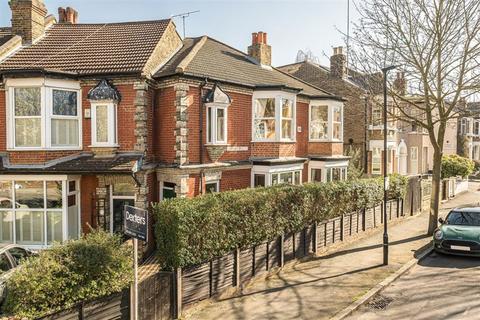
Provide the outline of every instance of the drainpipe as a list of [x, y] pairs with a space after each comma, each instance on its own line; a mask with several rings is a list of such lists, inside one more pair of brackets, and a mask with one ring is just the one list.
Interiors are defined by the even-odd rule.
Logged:
[[[208, 83], [208, 78], [204, 78], [206, 79], [200, 84], [199, 89], [199, 134], [199, 150], [200, 164], [204, 164], [203, 155], [203, 98], [202, 100], [203, 94], [203, 89]], [[200, 173], [200, 178], [199, 193], [202, 194], [204, 193], [203, 187], [204, 173], [203, 168]]]

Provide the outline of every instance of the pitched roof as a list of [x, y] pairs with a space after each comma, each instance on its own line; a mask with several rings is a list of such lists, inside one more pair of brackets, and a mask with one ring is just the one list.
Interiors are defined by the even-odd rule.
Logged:
[[47, 30], [45, 36], [32, 45], [23, 48], [0, 64], [0, 72], [11, 70], [47, 70], [69, 72], [81, 75], [135, 73], [141, 73], [171, 20], [166, 18], [165, 20], [118, 23], [96, 24], [56, 24]]
[[308, 84], [275, 68], [271, 68], [262, 66], [257, 63], [247, 54], [214, 39], [205, 36], [197, 38], [186, 38], [182, 47], [177, 54], [154, 75], [155, 78], [161, 78], [178, 74], [203, 78], [207, 77], [213, 80], [256, 88], [265, 87], [282, 87], [290, 89], [299, 90], [301, 94], [312, 97], [337, 98], [328, 92]]
[[11, 39], [11, 38], [15, 35], [11, 34], [11, 28], [5, 27], [0, 27], [0, 46], [1, 46]]
[[[310, 61], [302, 61], [282, 66], [277, 68], [285, 72], [317, 86], [321, 85], [321, 81], [316, 81], [315, 73], [319, 72], [326, 75], [330, 75], [330, 68]], [[381, 86], [381, 82], [379, 83], [378, 75], [374, 74], [370, 75], [348, 68], [348, 77], [342, 80], [347, 84], [351, 85], [363, 90], [369, 90], [375, 92], [379, 91], [378, 87]]]

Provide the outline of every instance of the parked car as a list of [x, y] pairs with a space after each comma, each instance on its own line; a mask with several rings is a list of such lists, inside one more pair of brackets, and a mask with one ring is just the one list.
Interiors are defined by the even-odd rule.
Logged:
[[470, 256], [480, 256], [480, 207], [463, 207], [459, 208], [456, 208], [449, 212], [444, 221], [442, 218], [439, 219], [440, 225], [438, 229], [434, 232], [434, 250], [441, 253]]
[[19, 267], [24, 259], [29, 257], [34, 254], [34, 253], [22, 247], [16, 245], [6, 244], [0, 244], [0, 305], [2, 304], [6, 296], [6, 280], [11, 276], [15, 269]]

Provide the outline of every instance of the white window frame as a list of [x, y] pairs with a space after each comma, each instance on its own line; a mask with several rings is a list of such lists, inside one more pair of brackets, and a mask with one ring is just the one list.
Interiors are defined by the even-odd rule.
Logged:
[[[45, 78], [26, 78], [24, 79], [9, 79], [5, 80], [6, 94], [7, 134], [7, 150], [12, 151], [31, 151], [54, 150], [82, 150], [83, 143], [82, 140], [82, 101], [80, 85], [78, 81], [61, 80]], [[15, 135], [15, 102], [15, 94], [14, 92], [16, 88], [41, 88], [41, 142], [40, 146], [30, 147], [22, 147], [16, 146]], [[52, 119], [61, 119], [78, 120], [78, 145], [74, 146], [52, 146], [51, 139], [51, 125]], [[77, 93], [77, 116], [57, 116], [53, 115], [53, 90], [73, 91]], [[33, 118], [39, 116], [26, 116], [20, 118]]]
[[221, 192], [220, 191], [220, 181], [218, 180], [214, 180], [210, 181], [206, 181], [205, 184], [205, 194], [206, 192], [206, 185], [209, 184], [215, 184], [216, 186], [216, 191], [212, 192], [215, 193]]
[[[228, 105], [220, 103], [206, 103], [207, 110], [206, 125], [206, 137], [207, 145], [226, 145], [228, 140]], [[217, 140], [217, 111], [220, 109], [224, 110], [224, 140]], [[210, 122], [211, 122], [212, 134], [212, 139], [209, 139], [210, 133], [210, 125], [209, 127]], [[212, 119], [210, 119], [209, 112], [209, 108], [211, 111], [211, 115]]]
[[341, 173], [340, 181], [345, 181], [348, 177], [348, 165], [349, 161], [347, 160], [328, 161], [310, 160], [308, 166], [308, 182], [319, 182], [312, 180], [312, 170], [314, 169], [318, 170], [319, 168], [321, 171], [321, 182], [328, 182], [332, 181], [333, 176], [333, 172], [331, 169], [337, 168], [341, 170], [340, 175]]
[[254, 178], [255, 174], [260, 174], [265, 175], [265, 187], [272, 186], [272, 176], [290, 172], [292, 173], [292, 181], [294, 181], [294, 177], [293, 175], [295, 171], [300, 171], [300, 178], [299, 185], [303, 184], [303, 175], [304, 163], [298, 164], [292, 164], [272, 166], [264, 165], [253, 165], [251, 172], [251, 187], [254, 188]]
[[113, 203], [115, 199], [122, 200], [132, 200], [136, 201], [136, 193], [134, 196], [114, 195], [113, 191], [114, 187], [113, 185], [109, 185], [108, 190], [109, 188], [110, 204], [110, 211], [109, 209], [110, 216], [110, 220], [109, 218], [110, 223], [109, 230], [112, 235], [114, 231], [113, 228], [114, 216], [113, 218], [114, 212], [113, 213], [114, 208]]
[[[252, 129], [252, 142], [296, 142], [296, 94], [279, 91], [256, 91], [252, 96], [252, 121], [251, 125]], [[257, 138], [255, 135], [255, 99], [275, 99], [275, 139]], [[292, 101], [292, 118], [292, 129], [291, 138], [282, 138], [282, 99], [287, 99]]]
[[[382, 153], [383, 149], [374, 147], [373, 149], [372, 147], [372, 153], [371, 170], [372, 174], [376, 175], [382, 173], [382, 165], [383, 167], [382, 160]], [[377, 169], [377, 164], [375, 161], [375, 168], [374, 165], [374, 158], [379, 161], [378, 163], [378, 167]], [[380, 155], [378, 156], [375, 151], [379, 149]]]
[[[160, 181], [159, 184], [159, 197], [160, 201], [164, 200], [164, 189], [168, 189], [173, 190], [176, 194], [175, 188], [165, 187], [164, 183], [171, 183], [177, 186], [177, 184], [173, 182], [167, 181]], [[177, 193], [176, 196], [178, 197]]]
[[[95, 101], [91, 103], [91, 147], [118, 147], [118, 125], [117, 104], [111, 101]], [[107, 136], [107, 142], [97, 142], [97, 126], [96, 121], [97, 119], [96, 114], [98, 106], [107, 106], [107, 125], [108, 129]]]
[[[315, 100], [310, 102], [308, 112], [308, 126], [309, 132], [308, 134], [309, 142], [342, 142], [344, 134], [344, 107], [342, 102], [330, 100]], [[316, 106], [328, 106], [328, 119], [327, 138], [312, 138], [311, 124], [312, 120], [312, 107]], [[335, 107], [340, 109], [341, 122], [340, 123], [340, 136], [337, 140], [333, 138], [333, 132], [334, 118], [333, 113]]]
[[[79, 237], [81, 234], [81, 211], [82, 213], [81, 203], [80, 176], [56, 175], [2, 175], [0, 178], [3, 181], [12, 181], [12, 202], [16, 204], [15, 183], [17, 181], [43, 181], [44, 199], [44, 208], [32, 208], [27, 210], [23, 209], [23, 211], [34, 212], [43, 212], [43, 222], [44, 244], [31, 244], [33, 245], [19, 244], [22, 246], [34, 250], [38, 250], [50, 247], [52, 244], [48, 244], [47, 231], [48, 224], [46, 212], [62, 212], [62, 241], [68, 240], [68, 195], [72, 193], [68, 193], [68, 183], [74, 180], [78, 189], [74, 193], [77, 197], [77, 203], [78, 211], [77, 218], [78, 228], [77, 233]], [[62, 181], [62, 209], [52, 209], [46, 208], [47, 192], [46, 183], [49, 181]], [[12, 234], [13, 244], [16, 244], [16, 211], [22, 211], [22, 208], [17, 208], [0, 208], [1, 212], [13, 212]]]

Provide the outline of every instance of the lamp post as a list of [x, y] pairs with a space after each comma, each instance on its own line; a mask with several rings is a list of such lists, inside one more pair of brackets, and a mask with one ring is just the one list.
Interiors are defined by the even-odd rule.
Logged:
[[384, 229], [383, 240], [383, 264], [388, 266], [388, 248], [389, 242], [388, 238], [387, 217], [387, 187], [388, 181], [387, 158], [387, 151], [388, 153], [387, 142], [388, 133], [387, 126], [387, 76], [389, 71], [395, 69], [397, 66], [390, 66], [382, 69], [383, 77], [383, 91], [384, 95], [383, 118], [384, 142], [383, 166], [384, 188], [383, 214]]

